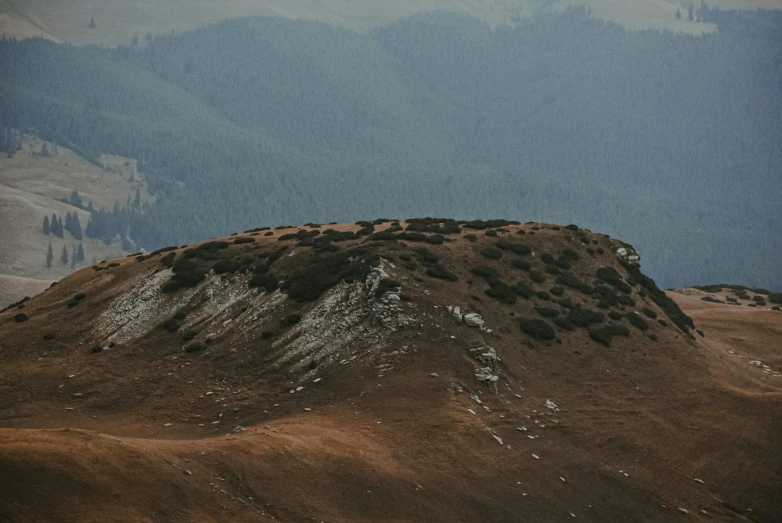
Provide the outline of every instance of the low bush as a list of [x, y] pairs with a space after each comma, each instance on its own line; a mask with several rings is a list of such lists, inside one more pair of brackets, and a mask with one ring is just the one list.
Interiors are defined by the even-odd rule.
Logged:
[[487, 279], [499, 279], [499, 272], [495, 269], [484, 265], [480, 265], [473, 268], [472, 273], [480, 277]]
[[490, 259], [498, 260], [502, 258], [502, 250], [492, 247], [486, 247], [480, 251], [483, 256]]
[[658, 341], [658, 336], [656, 334], [652, 333], [650, 334], [649, 335], [649, 339], [653, 341]]
[[553, 255], [547, 252], [543, 252], [540, 256], [541, 261], [545, 264], [552, 264], [556, 261]]
[[14, 321], [17, 323], [21, 323], [26, 321], [30, 318], [24, 313], [19, 313], [14, 316]]
[[484, 234], [489, 237], [497, 237], [498, 235], [497, 231], [493, 230], [486, 230]]
[[160, 259], [160, 263], [165, 267], [168, 268], [172, 268], [174, 261], [176, 257], [176, 253], [172, 252], [165, 256]]
[[570, 224], [566, 226], [565, 225], [565, 229], [573, 231], [578, 231], [579, 229], [580, 228], [576, 225], [574, 224]]
[[298, 324], [301, 320], [301, 316], [297, 314], [290, 314], [281, 320], [281, 325], [284, 326], [292, 326]]
[[613, 320], [618, 321], [622, 319], [623, 318], [622, 314], [616, 311], [610, 311], [607, 316]]
[[84, 299], [87, 297], [85, 293], [78, 293], [71, 298], [74, 300], [79, 301]]
[[555, 280], [556, 283], [579, 291], [584, 294], [590, 295], [593, 294], [594, 290], [592, 287], [586, 284], [579, 280], [576, 276], [569, 272], [559, 275]]
[[311, 265], [301, 268], [284, 281], [281, 287], [291, 299], [301, 302], [314, 301], [325, 291], [343, 281], [350, 283], [354, 281], [364, 281], [370, 269], [379, 264], [379, 257], [372, 250], [362, 247], [358, 247], [346, 251], [321, 255]]
[[79, 305], [81, 301], [77, 300], [71, 300], [66, 303], [67, 308], [73, 308]]
[[665, 320], [659, 319], [657, 323], [663, 327], [667, 327], [668, 323]]
[[464, 238], [468, 240], [468, 241], [475, 242], [477, 241], [477, 237], [475, 234], [469, 233], [464, 235]]
[[176, 311], [173, 316], [174, 319], [181, 321], [185, 319], [187, 315], [187, 312], [182, 308]]
[[771, 310], [776, 311], [781, 311], [782, 309], [778, 306], [773, 306], [771, 309]]
[[530, 271], [532, 267], [531, 263], [525, 260], [519, 259], [515, 259], [511, 261], [511, 265], [516, 268], [527, 271]]
[[556, 335], [555, 329], [549, 325], [546, 321], [538, 319], [520, 319], [519, 322], [522, 332], [538, 340], [553, 340]]
[[577, 261], [581, 258], [580, 257], [577, 252], [571, 249], [565, 249], [562, 254], [560, 258], [568, 260], [572, 262]]
[[561, 257], [555, 260], [555, 265], [559, 268], [563, 270], [570, 270], [571, 266], [571, 265], [568, 259]]
[[426, 248], [420, 247], [422, 248], [417, 248], [415, 252], [417, 253], [419, 261], [427, 265], [433, 265], [438, 264], [439, 260], [438, 256], [433, 253]]
[[186, 342], [190, 341], [196, 337], [198, 333], [195, 331], [190, 330], [192, 331], [186, 331], [182, 336], [182, 340]]
[[239, 237], [241, 238], [236, 238], [233, 243], [236, 245], [247, 244], [253, 243], [255, 242], [255, 238], [249, 237]]
[[270, 293], [279, 288], [279, 279], [273, 274], [268, 272], [264, 274], [254, 274], [248, 282], [248, 287], [253, 288], [263, 288], [265, 292]]
[[433, 265], [435, 266], [428, 267], [426, 273], [429, 276], [435, 278], [454, 282], [458, 281], [458, 277], [443, 267], [439, 265]]
[[580, 308], [574, 308], [568, 312], [568, 319], [575, 325], [581, 327], [588, 327], [593, 324], [600, 323], [604, 320], [605, 316], [603, 313]]
[[514, 304], [517, 299], [516, 293], [513, 290], [508, 284], [498, 280], [489, 281], [490, 288], [485, 291], [487, 295], [500, 302], [506, 304]]
[[520, 225], [520, 222], [516, 221], [511, 221], [499, 219], [493, 220], [477, 220], [465, 222], [462, 222], [462, 226], [467, 229], [482, 230], [492, 228], [505, 227], [511, 225]]
[[644, 331], [649, 329], [648, 323], [643, 319], [640, 316], [637, 312], [631, 311], [626, 314], [627, 318], [632, 325], [640, 330]]
[[175, 318], [170, 318], [161, 324], [162, 328], [169, 332], [175, 332], [179, 329], [181, 325], [179, 321]]
[[504, 241], [499, 241], [495, 244], [498, 248], [512, 252], [518, 255], [526, 255], [531, 254], [532, 251], [531, 248], [524, 244], [515, 243]]
[[597, 277], [613, 286], [623, 293], [629, 294], [632, 290], [630, 286], [624, 281], [619, 273], [612, 267], [600, 267], [597, 271]]
[[613, 337], [611, 333], [609, 328], [605, 327], [591, 327], [588, 331], [590, 336], [593, 340], [598, 342], [604, 345], [605, 347], [610, 348], [612, 341]]
[[550, 301], [551, 297], [549, 293], [545, 291], [538, 291], [535, 293], [538, 298], [545, 301]]
[[570, 331], [574, 330], [575, 326], [567, 317], [563, 316], [558, 316], [553, 319], [554, 324], [562, 329]]
[[656, 319], [658, 315], [654, 310], [645, 307], [641, 309], [644, 314], [649, 318], [652, 319]]
[[534, 291], [533, 287], [523, 282], [519, 282], [511, 287], [514, 292], [519, 296], [526, 299], [531, 299], [534, 295]]
[[554, 318], [560, 315], [560, 311], [558, 309], [550, 307], [535, 307], [536, 312], [542, 316], [549, 318]]
[[238, 264], [231, 260], [224, 259], [217, 262], [212, 267], [216, 274], [220, 274], [233, 273], [238, 269]]
[[698, 333], [701, 337], [705, 337], [705, 335], [703, 331], [701, 330], [696, 329], [697, 335]]
[[560, 297], [564, 295], [564, 288], [562, 287], [553, 287], [549, 289], [549, 292], [553, 295]]
[[184, 351], [188, 353], [192, 353], [200, 351], [204, 348], [204, 345], [200, 342], [196, 341], [187, 345], [184, 347]]
[[768, 301], [769, 301], [774, 304], [782, 304], [782, 293], [769, 293], [768, 296]]
[[546, 281], [544, 274], [540, 271], [536, 270], [532, 270], [531, 272], [530, 270], [530, 278], [536, 283], [542, 283]]
[[557, 301], [558, 304], [564, 308], [571, 310], [570, 309], [578, 308], [579, 306], [569, 298], [564, 298], [566, 299], [561, 299]]
[[629, 336], [630, 332], [628, 328], [624, 325], [618, 324], [610, 324], [605, 327], [609, 333], [613, 336]]
[[759, 303], [762, 302], [766, 301], [765, 300], [762, 296], [756, 296], [752, 297], [752, 300]]
[[43, 340], [45, 341], [49, 341], [53, 339], [55, 339], [55, 335], [51, 333], [48, 333], [43, 336]]
[[386, 278], [382, 278], [379, 282], [377, 287], [375, 291], [375, 297], [380, 297], [387, 292], [394, 289], [401, 289], [401, 284], [394, 280]]
[[694, 323], [692, 319], [684, 313], [674, 301], [661, 290], [657, 286], [653, 280], [641, 273], [637, 266], [629, 266], [628, 269], [632, 278], [640, 283], [642, 287], [646, 290], [654, 303], [661, 308], [668, 318], [684, 332], [688, 332], [688, 328], [694, 328]]
[[99, 345], [91, 348], [90, 351], [91, 354], [95, 354], [99, 353], [103, 351], [103, 347]]
[[269, 339], [273, 337], [274, 335], [275, 334], [271, 331], [262, 331], [260, 336], [262, 340], [263, 339]]
[[553, 264], [549, 264], [545, 266], [545, 272], [552, 275], [559, 275], [561, 271], [559, 269], [557, 265]]
[[443, 235], [437, 234], [436, 234], [426, 237], [425, 241], [430, 244], [436, 245], [440, 245], [444, 243], [445, 239]]

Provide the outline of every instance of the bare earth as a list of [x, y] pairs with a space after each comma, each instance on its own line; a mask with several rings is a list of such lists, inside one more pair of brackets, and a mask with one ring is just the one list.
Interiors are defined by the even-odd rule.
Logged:
[[[335, 286], [315, 302], [297, 304], [279, 293], [248, 289], [244, 274], [211, 275], [197, 288], [162, 295], [157, 288], [171, 275], [156, 256], [142, 261], [126, 258], [103, 270], [83, 269], [19, 308], [0, 314], [0, 518], [16, 521], [440, 521], [446, 522], [591, 521], [781, 521], [782, 513], [782, 312], [701, 302], [699, 294], [671, 293], [706, 337], [650, 320], [647, 332], [630, 326], [630, 337], [617, 336], [609, 349], [591, 340], [584, 329], [558, 332], [559, 342], [540, 342], [520, 332], [517, 318], [537, 318], [533, 306], [556, 306], [537, 298], [505, 306], [484, 295], [486, 285], [469, 271], [479, 263], [497, 268], [504, 282], [526, 281], [527, 273], [511, 267], [509, 251], [498, 262], [481, 256], [479, 249], [495, 241], [476, 230], [477, 243], [452, 234], [453, 242], [427, 246], [460, 280], [451, 282], [430, 278], [419, 261], [414, 269], [403, 267], [404, 255], [417, 261], [419, 243], [383, 243], [379, 248], [384, 274], [398, 282], [409, 300], [382, 307], [361, 282]], [[612, 254], [615, 244], [605, 236], [587, 233], [606, 253], [590, 256], [576, 234], [530, 223], [499, 234], [501, 239], [530, 245], [534, 264], [542, 252], [559, 253], [569, 247], [581, 255], [571, 270], [580, 280], [591, 281], [598, 266], [612, 266], [627, 276]], [[273, 270], [281, 275], [306, 262], [311, 248], [277, 241], [283, 230], [231, 248], [243, 258], [290, 246]], [[501, 360], [497, 391], [480, 385], [474, 376], [476, 348], [494, 347]], [[450, 304], [481, 314], [491, 332], [468, 327], [447, 312]], [[159, 324], [183, 306], [188, 313], [178, 334], [166, 332]], [[200, 352], [185, 353], [182, 332], [193, 329], [205, 346]], [[664, 312], [634, 287], [631, 298], [666, 320]], [[595, 301], [567, 288], [564, 296], [593, 309]], [[295, 311], [302, 322], [285, 328], [279, 321]], [[79, 291], [87, 295], [76, 307], [65, 305]], [[550, 289], [554, 277], [548, 276], [535, 290]], [[20, 311], [30, 318], [21, 324], [13, 320]], [[90, 347], [116, 345], [91, 355]]]

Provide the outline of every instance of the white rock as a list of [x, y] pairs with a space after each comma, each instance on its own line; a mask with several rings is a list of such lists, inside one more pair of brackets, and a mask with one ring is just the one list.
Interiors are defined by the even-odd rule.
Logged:
[[537, 454], [532, 454], [532, 457], [537, 460], [541, 459], [538, 457], [540, 456], [535, 455]]
[[497, 435], [493, 435], [493, 437], [500, 445], [504, 445], [503, 440], [498, 436]]
[[470, 327], [474, 327], [479, 328], [483, 327], [485, 323], [481, 316], [476, 313], [465, 314], [462, 318], [464, 323]]
[[168, 427], [172, 426], [172, 423], [166, 423], [162, 426], [164, 427]]

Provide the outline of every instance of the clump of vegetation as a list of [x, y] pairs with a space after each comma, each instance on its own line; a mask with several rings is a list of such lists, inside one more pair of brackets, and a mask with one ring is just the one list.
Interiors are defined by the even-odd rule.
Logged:
[[26, 321], [30, 318], [24, 313], [19, 313], [14, 316], [14, 321], [17, 323], [21, 323]]
[[205, 280], [205, 272], [203, 268], [190, 259], [184, 258], [180, 258], [174, 262], [172, 267], [173, 275], [161, 288], [162, 293], [171, 293], [175, 292], [181, 288], [186, 288], [193, 287]]
[[439, 234], [436, 234], [426, 237], [425, 241], [430, 244], [436, 245], [440, 245], [444, 243], [445, 241], [445, 237]]
[[184, 347], [184, 351], [188, 353], [192, 353], [197, 352], [203, 350], [204, 346], [201, 342], [196, 341], [187, 345]]
[[552, 275], [556, 275], [555, 276], [560, 274], [560, 271], [557, 265], [553, 264], [547, 264], [545, 267], [545, 272]]
[[379, 258], [376, 253], [369, 249], [361, 247], [357, 247], [346, 251], [319, 256], [312, 264], [298, 270], [284, 281], [281, 287], [290, 298], [300, 302], [313, 301], [319, 298], [323, 292], [343, 281], [350, 283], [364, 280], [371, 268], [379, 264]]
[[642, 312], [649, 318], [652, 319], [656, 319], [658, 315], [654, 310], [644, 307], [646, 308], [642, 308]]
[[281, 325], [284, 326], [292, 326], [298, 324], [301, 320], [301, 316], [298, 314], [290, 314], [281, 320]]
[[520, 319], [519, 322], [521, 330], [526, 334], [541, 341], [552, 340], [556, 337], [556, 330], [545, 321], [540, 319]]
[[499, 272], [495, 269], [484, 265], [480, 265], [472, 268], [472, 273], [476, 275], [485, 279], [499, 279]]
[[620, 274], [612, 267], [600, 267], [597, 271], [597, 277], [602, 280], [618, 289], [620, 291], [626, 294], [631, 293], [632, 289], [622, 278]]
[[415, 252], [417, 253], [419, 261], [426, 265], [434, 265], [438, 264], [439, 260], [438, 256], [433, 253], [426, 248], [420, 247], [422, 248], [417, 248]]
[[535, 292], [532, 286], [522, 282], [518, 282], [510, 288], [519, 296], [526, 299], [530, 299], [534, 296]]
[[563, 296], [564, 294], [564, 288], [555, 286], [555, 287], [550, 288], [549, 291], [552, 295], [559, 297]]
[[267, 331], [262, 331], [260, 336], [262, 340], [263, 339], [269, 339], [273, 337], [274, 335], [273, 331]]
[[545, 278], [544, 274], [540, 271], [536, 270], [532, 270], [531, 272], [530, 270], [530, 277], [533, 281], [537, 283], [541, 283], [545, 282]]
[[643, 319], [640, 316], [637, 312], [633, 311], [628, 312], [626, 316], [630, 323], [634, 326], [640, 330], [644, 331], [649, 329], [648, 323]]
[[573, 231], [578, 231], [579, 229], [580, 228], [576, 225], [574, 224], [570, 224], [566, 226], [565, 225], [565, 229]]
[[660, 290], [652, 279], [646, 276], [635, 266], [629, 266], [628, 270], [635, 281], [636, 281], [648, 292], [649, 296], [656, 305], [661, 308], [668, 318], [684, 332], [687, 333], [689, 328], [694, 328], [694, 321], [682, 311], [676, 303], [661, 290]]
[[431, 277], [435, 278], [454, 282], [459, 280], [457, 276], [438, 264], [439, 265], [434, 265], [427, 268], [426, 274]]
[[492, 247], [486, 247], [480, 251], [483, 256], [490, 259], [498, 260], [502, 258], [502, 250]]
[[406, 230], [411, 232], [432, 233], [443, 235], [460, 233], [462, 229], [455, 220], [451, 219], [427, 218], [420, 218], [418, 219], [409, 219], [405, 221], [408, 223]]
[[66, 303], [66, 307], [69, 308], [73, 308], [80, 304], [81, 303], [80, 300], [74, 300], [72, 299]]
[[629, 336], [629, 330], [624, 325], [609, 325], [602, 327], [593, 327], [589, 328], [589, 334], [592, 339], [604, 345], [605, 347], [610, 348], [614, 336], [618, 335]]
[[507, 284], [497, 279], [493, 279], [489, 281], [490, 288], [485, 291], [487, 295], [502, 303], [512, 305], [517, 301], [517, 297], [515, 291]]
[[769, 293], [768, 295], [768, 299], [771, 303], [776, 304], [782, 304], [782, 293]]
[[605, 316], [603, 313], [581, 308], [574, 308], [568, 312], [568, 319], [575, 325], [581, 327], [588, 327], [594, 324], [600, 323], [604, 320]]
[[515, 259], [511, 261], [511, 265], [516, 268], [527, 271], [530, 271], [532, 267], [531, 263], [525, 260], [519, 259]]
[[172, 252], [165, 256], [160, 259], [160, 263], [165, 267], [168, 268], [172, 268], [174, 261], [176, 257], [176, 253]]
[[[25, 296], [24, 298], [20, 300], [9, 305], [1, 310], [0, 309], [0, 313], [5, 312], [11, 309], [16, 308], [20, 309], [24, 308], [24, 303], [30, 300], [30, 296]], [[53, 282], [50, 288], [56, 285], [57, 282]]]
[[511, 225], [520, 225], [520, 222], [516, 221], [511, 221], [499, 219], [493, 220], [477, 220], [465, 222], [462, 222], [462, 226], [467, 229], [481, 230], [493, 228], [504, 227]]
[[569, 298], [565, 298], [557, 301], [558, 304], [564, 308], [568, 309], [568, 310], [572, 309], [577, 308], [580, 306], [574, 302]]
[[594, 289], [590, 286], [580, 281], [576, 276], [569, 272], [559, 275], [555, 280], [556, 283], [579, 291], [584, 294], [589, 295], [593, 295]]
[[79, 293], [78, 293], [72, 297], [72, 300], [80, 301], [85, 299], [87, 296], [85, 293], [81, 292]]
[[579, 254], [575, 251], [571, 249], [565, 249], [561, 255], [561, 259], [570, 260], [568, 261], [574, 262], [579, 260], [580, 258]]
[[608, 314], [609, 318], [613, 320], [618, 321], [622, 319], [622, 314], [616, 311], [610, 311]]
[[519, 255], [527, 255], [532, 252], [531, 248], [526, 245], [522, 244], [509, 242], [505, 241], [497, 241], [496, 246], [501, 249], [509, 251]]
[[535, 307], [536, 312], [545, 317], [550, 318], [554, 318], [560, 315], [560, 311], [558, 309], [550, 307]]
[[724, 303], [723, 301], [716, 298], [714, 298], [710, 296], [706, 296], [701, 298], [701, 301], [707, 302], [718, 303]]
[[43, 340], [45, 341], [49, 341], [53, 339], [55, 339], [55, 335], [51, 333], [48, 333], [43, 336]]
[[177, 318], [173, 317], [165, 321], [161, 324], [162, 328], [169, 332], [176, 332], [181, 326], [180, 322]]
[[545, 291], [536, 291], [536, 296], [540, 299], [546, 301], [550, 301], [551, 297], [549, 293]]
[[394, 280], [386, 278], [382, 278], [379, 282], [374, 294], [378, 298], [382, 296], [387, 292], [392, 290], [401, 288], [401, 284]]
[[554, 263], [555, 259], [551, 253], [545, 252], [540, 255], [540, 257], [541, 261], [545, 264], [550, 264]]
[[469, 233], [464, 235], [464, 238], [471, 242], [475, 242], [477, 241], [477, 237], [475, 234]]
[[554, 324], [562, 329], [570, 331], [574, 330], [575, 326], [567, 317], [563, 316], [558, 316], [553, 319]]
[[91, 348], [90, 351], [91, 354], [95, 354], [99, 353], [103, 351], [103, 347], [99, 345], [98, 345]]
[[279, 280], [275, 275], [269, 272], [257, 273], [252, 276], [248, 282], [248, 287], [253, 288], [263, 288], [265, 292], [270, 293], [279, 288]]
[[186, 342], [190, 341], [196, 337], [198, 333], [196, 332], [198, 331], [189, 330], [191, 331], [186, 331], [182, 336], [182, 340]]
[[698, 329], [696, 329], [696, 331], [701, 337], [705, 337], [705, 335], [703, 331]]
[[239, 237], [241, 238], [236, 238], [233, 243], [236, 245], [247, 244], [253, 243], [255, 242], [255, 238], [251, 237]]
[[238, 269], [239, 264], [231, 260], [227, 259], [223, 259], [215, 263], [212, 268], [216, 274], [220, 274], [233, 273]]

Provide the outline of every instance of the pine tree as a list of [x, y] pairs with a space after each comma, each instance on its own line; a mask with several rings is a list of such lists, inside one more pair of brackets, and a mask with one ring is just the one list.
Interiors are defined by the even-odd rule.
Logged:
[[85, 255], [82, 243], [80, 241], [77, 251], [77, 261], [82, 264], [85, 260]]
[[87, 205], [86, 210], [91, 213], [93, 213], [95, 210], [92, 201], [90, 200]]
[[97, 26], [96, 25], [95, 21], [94, 16], [92, 16], [89, 24], [89, 28], [93, 29]]
[[141, 199], [140, 188], [137, 188], [134, 199], [133, 203], [133, 207], [136, 209], [140, 209], [141, 207]]
[[72, 233], [72, 216], [70, 212], [69, 211], [66, 215], [64, 228], [66, 232], [67, 231]]
[[70, 231], [74, 238], [78, 240], [83, 240], [83, 232], [82, 227], [80, 223], [78, 214], [74, 212], [71, 222], [71, 227]]
[[41, 149], [40, 154], [43, 157], [49, 157], [50, 155], [47, 144], [44, 142]]
[[83, 203], [77, 190], [74, 189], [69, 196], [68, 201], [69, 204], [78, 208], [84, 209]]
[[675, 15], [677, 20], [680, 20], [682, 16], [680, 11], [681, 10], [677, 8], [676, 15]]
[[47, 269], [52, 267], [53, 257], [53, 251], [52, 247], [51, 242], [49, 242], [47, 254], [46, 259], [46, 265]]
[[72, 248], [71, 259], [70, 268], [73, 269], [75, 268], [77, 261], [77, 254], [76, 247], [75, 244]]
[[63, 246], [60, 260], [63, 265], [67, 265], [69, 261], [69, 257], [67, 248], [64, 244]]
[[692, 22], [694, 19], [694, 10], [693, 5], [690, 5], [688, 9], [688, 20]]
[[48, 215], [44, 217], [43, 222], [42, 230], [43, 234], [48, 235], [50, 234], [50, 224]]
[[62, 217], [58, 217], [58, 227], [57, 225], [58, 233], [59, 237], [62, 238], [64, 237], [64, 230], [63, 221]]

